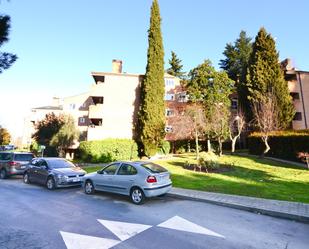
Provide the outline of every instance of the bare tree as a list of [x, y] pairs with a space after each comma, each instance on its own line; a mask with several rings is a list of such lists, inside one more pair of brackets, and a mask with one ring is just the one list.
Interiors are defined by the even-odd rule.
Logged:
[[203, 108], [199, 105], [195, 103], [194, 104], [186, 107], [186, 109], [182, 115], [178, 115], [174, 121], [173, 127], [173, 131], [175, 135], [175, 139], [193, 139], [195, 140], [196, 150], [196, 159], [200, 158], [199, 157], [199, 140], [203, 139], [205, 135], [205, 132], [207, 128], [207, 123], [205, 118], [205, 114]]
[[239, 138], [245, 126], [245, 117], [243, 112], [241, 111], [243, 110], [239, 110], [238, 114], [233, 116], [231, 114], [231, 117], [229, 121], [229, 136], [232, 143], [231, 150], [232, 153], [236, 152], [235, 151], [235, 147], [237, 139]]
[[209, 116], [207, 120], [209, 123], [209, 133], [213, 139], [217, 140], [217, 141], [219, 145], [218, 152], [219, 156], [222, 156], [223, 151], [222, 148], [222, 144], [228, 137], [229, 127], [229, 123], [230, 111], [228, 107], [222, 103], [215, 103], [213, 107], [212, 115]]
[[262, 156], [264, 156], [270, 149], [268, 142], [270, 132], [280, 129], [279, 124], [279, 118], [278, 111], [276, 105], [276, 98], [274, 94], [272, 92], [268, 92], [267, 94], [259, 99], [252, 102], [252, 109], [254, 117], [254, 122], [258, 130], [260, 131], [262, 140], [264, 142], [265, 148], [265, 149]]

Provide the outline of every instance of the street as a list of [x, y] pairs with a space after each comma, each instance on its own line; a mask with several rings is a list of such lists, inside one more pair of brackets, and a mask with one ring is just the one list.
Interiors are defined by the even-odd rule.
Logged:
[[130, 203], [127, 197], [104, 193], [97, 193], [91, 196], [87, 195], [79, 188], [58, 189], [54, 191], [48, 191], [45, 187], [37, 185], [25, 185], [20, 177], [15, 177], [11, 179], [0, 180], [0, 249], [16, 249], [20, 248], [29, 249], [93, 249], [122, 248], [129, 249], [133, 248], [148, 249], [154, 248], [159, 249], [175, 248], [179, 249], [190, 248], [200, 248], [219, 249], [232, 248], [239, 249], [244, 248], [277, 249], [304, 249], [309, 247], [309, 225], [287, 220], [275, 218], [234, 209], [198, 202], [176, 199], [166, 196], [148, 200], [144, 205], [138, 206]]

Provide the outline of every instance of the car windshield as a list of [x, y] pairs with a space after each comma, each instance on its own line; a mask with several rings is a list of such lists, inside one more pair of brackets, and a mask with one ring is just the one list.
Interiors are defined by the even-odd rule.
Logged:
[[76, 166], [72, 163], [68, 161], [64, 160], [60, 160], [56, 159], [58, 160], [49, 160], [47, 161], [50, 168], [58, 169], [59, 168], [71, 168]]
[[167, 172], [167, 170], [159, 165], [152, 163], [145, 163], [140, 165], [152, 173], [160, 173]]
[[34, 156], [31, 154], [15, 154], [14, 160], [17, 161], [30, 161], [32, 160]]

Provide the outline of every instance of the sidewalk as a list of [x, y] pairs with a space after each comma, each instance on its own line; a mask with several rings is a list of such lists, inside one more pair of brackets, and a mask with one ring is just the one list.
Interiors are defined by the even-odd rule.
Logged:
[[296, 202], [281, 201], [258, 198], [224, 194], [208, 192], [191, 190], [178, 188], [173, 188], [168, 195], [178, 198], [184, 199], [193, 200], [215, 204], [234, 208], [267, 215], [294, 220], [306, 223], [309, 223], [309, 204], [305, 204]]

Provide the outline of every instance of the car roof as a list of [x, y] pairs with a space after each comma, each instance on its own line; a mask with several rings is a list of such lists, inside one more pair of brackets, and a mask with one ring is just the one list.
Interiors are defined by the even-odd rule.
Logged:
[[13, 151], [15, 152], [11, 151], [0, 151], [0, 153], [7, 153], [20, 154], [29, 154], [33, 155], [33, 153], [29, 152], [19, 152]]
[[37, 157], [33, 159], [40, 160], [45, 160], [46, 162], [59, 161], [69, 161], [64, 158], [60, 157]]

